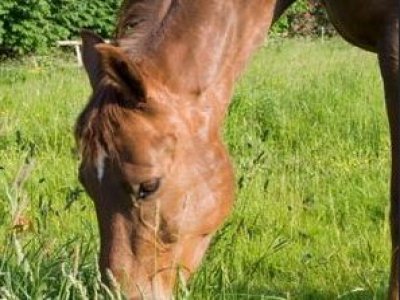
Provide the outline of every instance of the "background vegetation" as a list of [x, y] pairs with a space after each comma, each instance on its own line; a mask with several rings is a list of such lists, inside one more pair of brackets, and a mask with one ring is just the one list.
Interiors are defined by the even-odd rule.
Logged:
[[[35, 53], [44, 53], [56, 45], [56, 41], [61, 40], [78, 38], [80, 28], [91, 28], [105, 37], [112, 36], [117, 11], [122, 0], [92, 0], [88, 1], [76, 0], [1, 0], [0, 5], [0, 56], [11, 56]], [[321, 5], [317, 0], [298, 0], [284, 17], [274, 26], [273, 33], [281, 35], [316, 35], [321, 33], [321, 26], [327, 28], [328, 35], [332, 33]]]
[[112, 34], [114, 26], [116, 13], [122, 0], [92, 0], [88, 1], [74, 0], [1, 0], [0, 5], [0, 53], [11, 55], [13, 54], [40, 53], [46, 52], [50, 47], [54, 47], [57, 40], [69, 39], [78, 37], [80, 28], [90, 28], [108, 38]]
[[[381, 84], [375, 57], [334, 39], [329, 41], [285, 40], [273, 39], [258, 54], [237, 88], [225, 127], [225, 139], [232, 154], [237, 176], [237, 199], [234, 212], [215, 238], [205, 261], [189, 286], [180, 288], [180, 299], [385, 299], [389, 264], [388, 193], [388, 135]], [[12, 62], [0, 64], [0, 299], [102, 299], [114, 297], [100, 284], [97, 267], [98, 231], [92, 204], [77, 181], [78, 161], [72, 136], [72, 127], [89, 94], [89, 88], [84, 71], [64, 61], [49, 62], [43, 68]]]

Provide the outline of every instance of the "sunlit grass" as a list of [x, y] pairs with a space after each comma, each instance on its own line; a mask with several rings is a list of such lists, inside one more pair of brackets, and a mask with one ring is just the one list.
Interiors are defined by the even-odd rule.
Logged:
[[[282, 41], [278, 40], [261, 49], [238, 84], [225, 127], [225, 135], [237, 173], [237, 199], [234, 212], [216, 237], [204, 264], [180, 298], [204, 299], [383, 299], [387, 286], [389, 259], [389, 232], [387, 223], [388, 201], [388, 138], [381, 84], [374, 55], [351, 47], [340, 41]], [[87, 99], [89, 87], [83, 71], [70, 65], [56, 62], [41, 68], [5, 63], [0, 68], [0, 299], [76, 299], [113, 297], [100, 283], [96, 262], [98, 242], [97, 226], [92, 204], [82, 191], [76, 176], [78, 162], [75, 154], [72, 130], [75, 119]]]

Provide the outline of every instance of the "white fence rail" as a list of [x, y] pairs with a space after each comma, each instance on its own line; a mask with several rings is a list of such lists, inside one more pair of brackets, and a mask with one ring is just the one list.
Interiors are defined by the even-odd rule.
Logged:
[[[83, 65], [81, 48], [82, 46], [82, 41], [78, 40], [65, 40], [63, 41], [58, 41], [57, 44], [58, 47], [74, 47], [75, 49], [75, 53], [79, 67]], [[106, 39], [106, 43], [108, 43], [111, 41], [107, 40]]]

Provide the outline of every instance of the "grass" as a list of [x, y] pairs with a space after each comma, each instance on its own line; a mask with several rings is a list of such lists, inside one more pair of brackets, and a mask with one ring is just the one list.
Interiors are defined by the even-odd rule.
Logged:
[[[236, 169], [238, 190], [235, 211], [217, 235], [201, 268], [187, 288], [182, 289], [179, 299], [383, 299], [387, 290], [389, 258], [388, 195], [388, 136], [381, 82], [374, 55], [351, 47], [339, 40], [326, 41], [276, 40], [260, 50], [237, 86], [225, 127], [225, 136]], [[84, 72], [68, 63], [54, 62], [32, 68], [32, 64], [2, 63], [0, 70], [0, 299], [102, 299], [119, 298], [100, 284], [97, 266], [98, 233], [93, 206], [78, 183], [76, 174], [78, 164], [72, 133], [74, 121], [89, 95], [89, 87]]]

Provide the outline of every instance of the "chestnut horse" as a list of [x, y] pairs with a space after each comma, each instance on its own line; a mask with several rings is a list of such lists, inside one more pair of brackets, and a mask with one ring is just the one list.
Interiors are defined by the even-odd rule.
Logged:
[[[228, 154], [221, 139], [221, 128], [232, 94], [234, 84], [254, 50], [261, 44], [268, 29], [295, 0], [126, 0], [122, 6], [114, 42], [108, 45], [97, 35], [88, 31], [82, 31], [84, 65], [94, 92], [76, 124], [76, 136], [81, 152], [80, 180], [95, 204], [101, 237], [100, 266], [103, 274], [113, 276], [129, 299], [170, 299], [172, 295], [177, 273], [186, 279], [198, 268], [213, 235], [231, 211], [234, 195], [234, 177]], [[398, 0], [326, 0], [325, 5], [332, 21], [340, 34], [352, 44], [377, 53], [383, 78], [392, 144], [391, 210], [392, 256], [390, 299], [399, 299], [400, 194], [400, 108], [398, 88]]]

